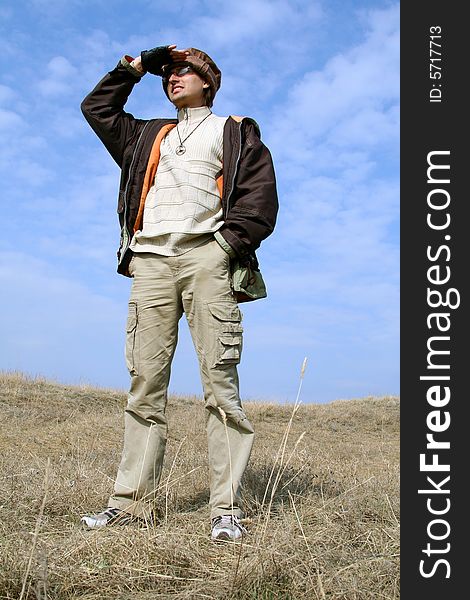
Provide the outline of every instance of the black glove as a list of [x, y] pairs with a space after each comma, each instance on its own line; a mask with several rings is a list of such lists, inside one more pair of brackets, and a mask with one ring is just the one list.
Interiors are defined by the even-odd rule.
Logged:
[[160, 46], [149, 50], [145, 50], [140, 53], [142, 66], [145, 71], [155, 75], [162, 76], [163, 74], [162, 67], [170, 62], [171, 62], [171, 56], [169, 46]]

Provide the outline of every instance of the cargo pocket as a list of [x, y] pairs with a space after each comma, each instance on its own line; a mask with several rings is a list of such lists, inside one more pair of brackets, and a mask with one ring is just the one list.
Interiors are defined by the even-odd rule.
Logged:
[[242, 347], [242, 335], [243, 329], [241, 324], [242, 316], [240, 309], [231, 303], [215, 302], [217, 303], [209, 303], [208, 307], [213, 319], [217, 339], [216, 340], [215, 354], [213, 366], [235, 365], [240, 362]]
[[129, 371], [132, 375], [136, 375], [136, 358], [135, 360], [136, 349], [137, 316], [137, 304], [134, 302], [130, 302], [126, 329], [126, 349], [125, 347], [126, 364]]

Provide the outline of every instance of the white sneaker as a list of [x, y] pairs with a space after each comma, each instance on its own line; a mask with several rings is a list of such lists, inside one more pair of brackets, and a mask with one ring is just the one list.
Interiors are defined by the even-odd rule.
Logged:
[[223, 515], [212, 519], [212, 525], [211, 540], [225, 540], [234, 541], [241, 538], [247, 531], [243, 526], [237, 516], [227, 515]]
[[138, 519], [131, 514], [117, 508], [113, 508], [111, 507], [98, 514], [85, 516], [81, 518], [81, 523], [91, 529], [95, 529], [113, 525], [126, 525]]

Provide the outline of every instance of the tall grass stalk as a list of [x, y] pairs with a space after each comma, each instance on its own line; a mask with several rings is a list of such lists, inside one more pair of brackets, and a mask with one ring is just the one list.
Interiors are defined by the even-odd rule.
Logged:
[[300, 394], [307, 364], [307, 357], [305, 357], [302, 364], [298, 389], [292, 412], [282, 438], [280, 446], [277, 452], [275, 460], [271, 470], [270, 474], [263, 497], [260, 508], [260, 518], [266, 500], [274, 473], [277, 467], [277, 473], [271, 489], [269, 504], [266, 513], [261, 538], [263, 539], [266, 531], [270, 516], [273, 501], [279, 482], [286, 467], [301, 440], [305, 434], [304, 431], [297, 441], [287, 463], [283, 463], [288, 440], [294, 418], [297, 413], [301, 403]]
[[291, 416], [286, 429], [283, 436], [281, 443], [276, 455], [275, 459], [268, 481], [261, 504], [260, 509], [262, 509], [266, 500], [269, 488], [278, 460], [282, 463], [282, 460], [293, 419], [297, 411], [300, 404], [300, 393], [305, 372], [307, 360], [305, 356], [302, 366], [300, 376], [300, 380], [296, 398]]
[[326, 597], [319, 571], [315, 558], [312, 553], [300, 519], [298, 513], [292, 494], [291, 494], [290, 489], [288, 492], [295, 515], [298, 524], [304, 541], [313, 564], [315, 565], [315, 569], [317, 577], [318, 586], [322, 600], [326, 598]]
[[42, 501], [37, 519], [33, 536], [32, 544], [28, 562], [19, 599], [19, 600], [23, 600], [25, 593], [29, 594], [29, 586], [26, 592], [26, 588], [37, 543], [42, 523], [49, 485], [49, 480], [50, 460], [48, 457], [46, 468], [44, 483], [44, 492]]
[[168, 516], [169, 502], [168, 503], [169, 495], [169, 484], [173, 470], [175, 466], [179, 453], [183, 444], [187, 437], [184, 437], [181, 441], [178, 447], [176, 452], [170, 469], [165, 483], [165, 522], [169, 521], [168, 520]]

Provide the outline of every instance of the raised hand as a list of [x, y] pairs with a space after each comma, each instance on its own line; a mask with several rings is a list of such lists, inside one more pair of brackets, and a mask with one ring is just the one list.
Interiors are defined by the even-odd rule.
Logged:
[[176, 45], [172, 45], [155, 47], [149, 50], [142, 51], [140, 55], [142, 68], [147, 72], [155, 75], [162, 76], [163, 74], [162, 67], [171, 62], [184, 61], [189, 54], [189, 50], [177, 50]]

